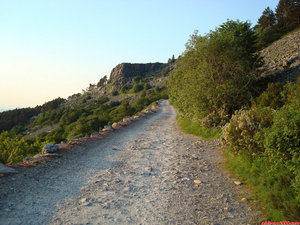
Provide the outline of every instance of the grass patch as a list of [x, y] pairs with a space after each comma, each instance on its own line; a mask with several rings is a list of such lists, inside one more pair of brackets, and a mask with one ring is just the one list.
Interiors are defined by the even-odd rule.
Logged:
[[298, 221], [300, 218], [299, 203], [297, 199], [297, 193], [291, 184], [291, 174], [284, 164], [277, 166], [271, 163], [269, 158], [262, 155], [251, 160], [244, 156], [235, 154], [231, 149], [227, 148], [226, 151], [226, 165], [228, 169], [232, 171], [244, 182], [250, 185], [254, 190], [257, 198], [262, 204], [262, 210], [270, 220], [275, 221]]
[[203, 138], [207, 140], [212, 140], [220, 138], [222, 131], [220, 128], [209, 128], [203, 127], [200, 125], [191, 121], [191, 120], [184, 118], [177, 118], [180, 128], [186, 133], [191, 134], [202, 137]]

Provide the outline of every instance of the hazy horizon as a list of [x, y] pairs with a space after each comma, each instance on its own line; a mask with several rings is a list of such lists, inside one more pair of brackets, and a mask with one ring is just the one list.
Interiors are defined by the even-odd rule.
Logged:
[[88, 87], [90, 83], [97, 83], [102, 76], [109, 75], [114, 66], [123, 62], [139, 63], [158, 62], [165, 62], [174, 54], [177, 58], [185, 49], [185, 44], [194, 30], [199, 30], [199, 34], [205, 34], [229, 19], [244, 21], [248, 20], [254, 24], [268, 5], [273, 10], [279, 0], [259, 0], [249, 1], [231, 0], [225, 1], [219, 0], [211, 2], [198, 0], [182, 1], [178, 0], [152, 1], [135, 0], [123, 1], [119, 0], [105, 1], [88, 0], [83, 2], [78, 0], [65, 0], [41, 1], [31, 0], [17, 1], [5, 0], [1, 2], [0, 15], [0, 23], [1, 33], [0, 40], [3, 44], [0, 54], [0, 74], [1, 78], [0, 89], [0, 109], [5, 110], [26, 107], [34, 107], [59, 97], [65, 98]]

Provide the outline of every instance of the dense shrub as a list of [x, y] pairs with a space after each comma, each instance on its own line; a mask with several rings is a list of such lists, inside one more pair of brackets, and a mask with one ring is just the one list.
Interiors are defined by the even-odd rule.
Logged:
[[132, 85], [127, 83], [128, 84], [126, 84], [121, 88], [121, 92], [123, 93], [127, 93], [132, 87]]
[[144, 89], [144, 85], [141, 83], [135, 83], [132, 89], [133, 92], [136, 93]]
[[120, 93], [116, 90], [112, 91], [112, 96], [116, 96]]
[[260, 107], [270, 107], [274, 109], [277, 109], [283, 106], [284, 102], [281, 95], [282, 95], [281, 93], [283, 90], [282, 84], [278, 82], [279, 83], [268, 83], [268, 87], [267, 88], [260, 96], [256, 98], [256, 100], [254, 104]]
[[295, 100], [295, 101], [283, 107], [279, 110], [275, 114], [272, 126], [265, 130], [264, 146], [269, 155], [278, 155], [286, 160], [296, 160], [299, 164], [300, 160], [300, 99]]
[[263, 147], [261, 142], [256, 135], [263, 129], [267, 127], [271, 126], [274, 112], [271, 108], [265, 107], [263, 108], [252, 108], [249, 110], [240, 110], [235, 113], [232, 117], [229, 123], [225, 126], [223, 130], [222, 143], [237, 152], [242, 151], [250, 157], [252, 153], [256, 153], [260, 151], [264, 151]]
[[6, 131], [5, 131], [0, 134], [0, 161], [1, 163], [12, 162], [18, 162], [22, 161], [24, 157], [28, 156], [32, 156], [40, 152], [41, 148], [45, 144], [38, 139], [39, 138], [34, 138], [26, 139], [19, 135], [20, 136], [12, 136]]
[[[300, 216], [300, 115], [300, 86], [295, 84], [287, 84], [283, 88], [278, 84], [270, 84], [266, 91], [259, 96], [251, 109], [238, 111], [231, 119], [229, 124], [225, 127], [223, 132], [222, 143], [227, 146], [227, 157], [228, 165], [254, 187], [258, 192], [259, 197], [267, 206], [267, 214], [274, 220], [299, 220]], [[270, 106], [277, 109], [271, 109]]]
[[240, 109], [243, 105], [248, 104], [252, 95], [253, 83], [257, 75], [256, 69], [260, 64], [256, 52], [254, 31], [250, 27], [249, 22], [232, 21], [228, 21], [204, 36], [200, 36], [196, 33], [192, 35], [186, 46], [186, 50], [183, 57], [178, 60], [178, 66], [171, 74], [169, 78], [168, 85], [171, 103], [177, 108], [180, 114], [194, 121], [200, 121], [212, 112], [215, 113], [206, 120], [217, 119], [210, 123], [215, 124], [228, 120], [235, 110]]
[[266, 47], [270, 44], [278, 39], [279, 39], [280, 35], [273, 29], [272, 29], [269, 27], [260, 27], [256, 29], [257, 41], [257, 45], [258, 49], [262, 49]]
[[143, 88], [145, 91], [151, 88], [151, 85], [147, 82], [146, 82], [143, 87]]

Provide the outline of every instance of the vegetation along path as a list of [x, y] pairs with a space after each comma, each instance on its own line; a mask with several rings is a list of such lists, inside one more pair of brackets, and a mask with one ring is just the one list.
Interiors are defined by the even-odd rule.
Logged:
[[183, 134], [178, 128], [176, 122], [176, 112], [167, 101], [162, 101], [159, 112], [135, 122], [127, 128], [118, 131], [101, 140], [89, 143], [85, 146], [77, 147], [56, 160], [42, 164], [36, 167], [22, 170], [16, 175], [0, 179], [0, 224], [167, 224], [252, 224], [253, 218], [257, 213], [251, 209], [247, 202], [242, 202], [237, 190], [241, 186], [236, 186], [230, 177], [221, 168], [223, 157], [219, 150], [219, 141], [204, 141], [194, 136]]

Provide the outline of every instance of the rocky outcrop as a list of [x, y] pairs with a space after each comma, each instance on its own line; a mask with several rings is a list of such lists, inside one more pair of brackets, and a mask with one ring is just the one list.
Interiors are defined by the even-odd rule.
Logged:
[[42, 154], [43, 152], [44, 154], [57, 152], [59, 150], [59, 146], [55, 144], [51, 144], [49, 143], [45, 145], [42, 150]]
[[158, 63], [149, 63], [143, 64], [137, 63], [133, 64], [129, 63], [123, 63], [119, 64], [114, 68], [113, 69], [110, 75], [110, 80], [108, 81], [114, 84], [122, 84], [127, 81], [136, 76], [140, 76], [151, 75], [159, 74], [162, 70], [164, 68], [168, 65], [166, 64], [156, 62]]

